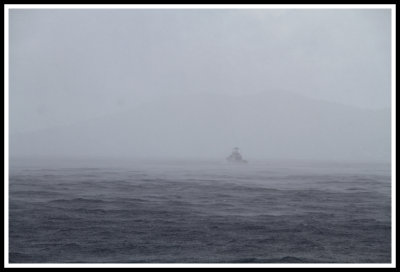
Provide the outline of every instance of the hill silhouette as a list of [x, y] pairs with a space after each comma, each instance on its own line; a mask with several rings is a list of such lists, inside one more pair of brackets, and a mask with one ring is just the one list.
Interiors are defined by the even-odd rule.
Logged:
[[50, 128], [28, 133], [10, 135], [10, 156], [102, 156], [143, 158], [225, 158], [233, 146], [239, 146], [246, 158], [271, 158], [382, 161], [390, 161], [390, 110], [369, 110], [308, 98], [294, 93], [279, 91], [269, 91], [263, 93], [238, 96], [206, 93], [202, 94], [178, 93], [170, 95], [162, 95], [151, 102], [113, 115], [103, 116], [71, 125]]

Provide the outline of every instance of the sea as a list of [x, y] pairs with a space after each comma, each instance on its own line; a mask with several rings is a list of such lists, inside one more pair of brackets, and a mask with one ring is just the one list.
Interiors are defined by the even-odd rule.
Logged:
[[85, 160], [56, 160], [46, 161], [27, 159], [9, 161], [8, 197], [9, 203], [9, 263], [130, 263], [195, 263], [277, 263], [391, 263], [391, 164], [294, 161], [251, 161], [246, 164], [230, 164], [223, 161], [201, 160]]

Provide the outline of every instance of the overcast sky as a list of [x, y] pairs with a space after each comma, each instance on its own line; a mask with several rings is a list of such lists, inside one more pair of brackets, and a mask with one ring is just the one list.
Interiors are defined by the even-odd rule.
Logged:
[[117, 10], [107, 9], [99, 10], [11, 9], [9, 15], [9, 77], [10, 132], [25, 131], [77, 122], [83, 119], [120, 111], [150, 100], [157, 96], [183, 92], [195, 92], [224, 93], [238, 95], [276, 90], [289, 91], [312, 97], [359, 107], [375, 109], [390, 107], [390, 79], [391, 60], [390, 49], [391, 17], [389, 9], [287, 9], [221, 10], [199, 9], [156, 9], [148, 10], [126, 9]]

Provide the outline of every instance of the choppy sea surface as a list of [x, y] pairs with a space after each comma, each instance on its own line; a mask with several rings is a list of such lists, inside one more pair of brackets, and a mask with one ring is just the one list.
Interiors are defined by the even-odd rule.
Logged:
[[242, 165], [233, 165], [222, 162], [200, 161], [175, 161], [75, 162], [58, 162], [46, 163], [26, 160], [10, 162], [9, 175], [9, 263], [391, 263], [391, 187], [390, 164], [290, 162], [252, 162]]

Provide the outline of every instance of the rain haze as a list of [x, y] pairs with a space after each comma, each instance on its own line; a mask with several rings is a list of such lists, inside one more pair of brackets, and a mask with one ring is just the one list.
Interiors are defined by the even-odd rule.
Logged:
[[169, 9], [141, 10], [29, 10], [10, 10], [10, 154], [18, 156], [104, 156], [186, 158], [191, 157], [215, 159], [221, 158], [235, 146], [239, 146], [251, 157], [263, 159], [311, 159], [390, 160], [390, 59], [390, 10], [353, 9], [269, 10], [262, 9], [248, 10]]
[[[10, 223], [10, 261], [14, 263], [208, 263], [387, 263], [391, 261], [390, 176], [391, 146], [391, 8], [317, 9], [195, 9], [164, 8], [141, 9], [48, 9], [10, 8], [9, 13], [9, 91]], [[32, 212], [39, 215], [35, 218], [28, 218]]]

